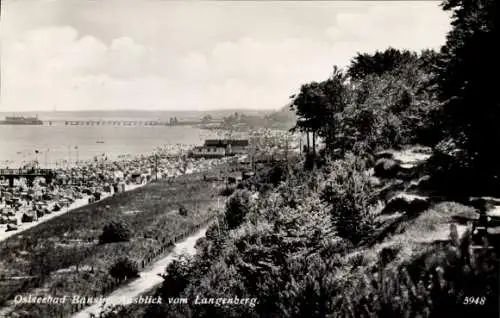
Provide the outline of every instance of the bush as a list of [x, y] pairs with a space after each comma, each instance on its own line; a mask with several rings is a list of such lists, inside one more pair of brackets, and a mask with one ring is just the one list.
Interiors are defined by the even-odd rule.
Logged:
[[180, 206], [179, 211], [179, 215], [183, 216], [187, 216], [188, 215], [188, 211], [184, 206]]
[[170, 263], [166, 271], [166, 275], [161, 275], [164, 279], [163, 285], [160, 290], [160, 295], [165, 299], [171, 297], [176, 297], [186, 288], [190, 281], [190, 259], [184, 256], [179, 259], [177, 259]]
[[364, 163], [357, 159], [352, 154], [346, 156], [345, 160], [333, 162], [333, 172], [327, 180], [326, 184], [321, 194], [321, 199], [328, 204], [331, 210], [332, 220], [336, 227], [339, 236], [348, 239], [355, 244], [359, 243], [363, 238], [369, 237], [373, 230], [373, 218], [370, 212], [371, 211], [370, 200], [372, 188], [368, 178], [364, 173]]
[[285, 170], [280, 166], [274, 166], [271, 170], [269, 176], [270, 182], [275, 186], [277, 186], [279, 183], [285, 179]]
[[112, 221], [112, 222], [104, 226], [103, 231], [99, 238], [100, 244], [129, 241], [131, 236], [131, 233], [126, 223], [122, 221]]
[[[338, 310], [338, 315], [342, 317], [434, 317], [459, 316], [498, 317], [498, 303], [494, 300], [498, 299], [498, 263], [488, 250], [473, 263], [468, 254], [468, 243], [466, 239], [460, 246], [450, 246], [431, 248], [416, 254], [406, 261], [396, 267], [386, 265], [397, 256], [397, 248], [392, 247], [382, 250], [379, 256], [379, 266], [361, 271], [348, 283], [342, 286], [343, 293], [334, 297], [333, 303]], [[470, 300], [481, 301], [482, 297], [483, 304], [477, 306]], [[468, 299], [470, 304], [465, 304]]]
[[225, 221], [229, 229], [235, 229], [243, 222], [245, 217], [249, 210], [249, 197], [247, 192], [240, 191], [234, 194], [229, 200], [226, 206], [225, 217]]
[[488, 184], [488, 176], [481, 175], [478, 171], [474, 170], [471, 164], [471, 155], [466, 151], [458, 147], [458, 141], [451, 139], [447, 139], [442, 141], [435, 147], [434, 152], [426, 164], [427, 173], [431, 175], [432, 186], [438, 193], [459, 199], [459, 198], [473, 195], [478, 192], [484, 194], [484, 192], [495, 188]]
[[220, 195], [228, 197], [233, 194], [235, 190], [234, 187], [225, 187], [220, 191]]
[[138, 268], [135, 262], [132, 262], [130, 259], [126, 258], [121, 258], [110, 268], [109, 272], [110, 276], [114, 278], [119, 280], [123, 280], [131, 278], [135, 278], [139, 276], [138, 272]]
[[139, 270], [136, 263], [125, 257], [120, 259], [109, 269], [109, 275], [114, 278], [120, 280], [131, 278], [139, 277]]

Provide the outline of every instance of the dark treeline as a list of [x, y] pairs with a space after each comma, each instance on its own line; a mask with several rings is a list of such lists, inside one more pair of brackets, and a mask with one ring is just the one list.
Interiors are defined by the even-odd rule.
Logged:
[[[295, 129], [309, 135], [305, 159], [301, 156], [287, 166], [269, 167], [247, 181], [232, 195], [218, 224], [210, 227], [205, 238], [199, 244], [199, 253], [191, 259], [182, 259], [169, 266], [163, 286], [156, 292], [165, 298], [178, 296], [191, 298], [191, 305], [155, 305], [142, 310], [132, 306], [120, 312], [120, 317], [440, 317], [477, 313], [485, 317], [498, 317], [498, 264], [483, 263], [472, 268], [466, 262], [466, 246], [456, 240], [444, 245], [405, 244], [404, 240], [396, 239], [377, 249], [363, 244], [378, 231], [372, 212], [376, 208], [370, 199], [374, 189], [364, 171], [373, 164], [373, 154], [379, 150], [418, 144], [432, 147], [434, 152], [428, 168], [438, 190], [460, 190], [467, 196], [473, 190], [487, 191], [494, 188], [500, 172], [495, 152], [500, 143], [500, 107], [495, 78], [499, 70], [499, 2], [495, 0], [469, 1], [449, 0], [443, 2], [443, 9], [453, 12], [452, 29], [439, 53], [429, 50], [413, 52], [391, 48], [370, 54], [357, 54], [345, 71], [334, 66], [332, 75], [324, 81], [304, 84], [292, 98], [291, 107], [297, 116]], [[462, 207], [453, 202], [433, 207], [433, 212], [400, 230], [400, 238], [409, 239], [412, 226], [422, 222], [413, 235], [424, 236], [431, 231], [436, 215], [447, 214]], [[257, 306], [203, 306], [192, 303], [198, 295], [205, 297], [256, 297]], [[462, 305], [465, 296], [484, 297], [484, 305], [469, 307]], [[249, 189], [257, 189], [258, 199]]]

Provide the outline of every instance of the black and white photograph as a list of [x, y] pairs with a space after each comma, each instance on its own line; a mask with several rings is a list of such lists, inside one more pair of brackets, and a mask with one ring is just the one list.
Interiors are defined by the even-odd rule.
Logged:
[[500, 0], [383, 1], [91, 0], [3, 0], [0, 8], [0, 318], [382, 318], [500, 317], [500, 111]]

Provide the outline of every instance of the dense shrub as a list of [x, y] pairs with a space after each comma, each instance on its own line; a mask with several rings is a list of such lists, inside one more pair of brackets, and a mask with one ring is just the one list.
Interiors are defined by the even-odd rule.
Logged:
[[373, 226], [373, 218], [371, 214], [371, 210], [370, 201], [372, 188], [368, 179], [363, 170], [365, 164], [351, 154], [347, 156], [345, 161], [335, 161], [333, 171], [334, 171], [327, 179], [324, 189], [322, 190], [321, 199], [328, 204], [331, 211], [332, 220], [340, 237], [349, 239], [355, 244], [360, 242], [363, 238], [368, 237], [372, 234]]
[[166, 274], [161, 276], [165, 279], [159, 291], [162, 298], [165, 299], [178, 296], [186, 287], [189, 283], [191, 274], [190, 265], [191, 259], [184, 257], [175, 260], [169, 264], [166, 270]]
[[188, 211], [186, 207], [182, 205], [179, 208], [179, 215], [183, 216], [187, 216], [188, 215]]
[[285, 169], [280, 166], [274, 166], [271, 170], [269, 175], [270, 181], [274, 186], [277, 186], [280, 182], [284, 180], [286, 171], [285, 170]]
[[[381, 253], [377, 266], [357, 272], [350, 281], [343, 284], [343, 294], [334, 296], [333, 303], [340, 317], [428, 317], [465, 316], [498, 317], [498, 263], [490, 252], [482, 253], [477, 262], [470, 262], [469, 247], [467, 239], [458, 246], [448, 246], [429, 249], [424, 254], [416, 255], [407, 262], [397, 265], [391, 264], [393, 257], [387, 258], [388, 254], [394, 255], [395, 251]], [[474, 299], [475, 303], [466, 303], [466, 299]]]
[[117, 242], [129, 241], [131, 236], [131, 232], [127, 225], [124, 221], [113, 221], [108, 224], [104, 226], [102, 233], [99, 238], [100, 244], [103, 244]]
[[234, 194], [229, 200], [226, 206], [225, 217], [225, 221], [229, 229], [234, 229], [237, 227], [243, 222], [245, 217], [249, 210], [249, 197], [248, 192], [244, 191], [239, 191]]
[[126, 279], [138, 277], [138, 268], [136, 263], [127, 258], [121, 258], [113, 264], [109, 271], [110, 276], [118, 280], [124, 280]]

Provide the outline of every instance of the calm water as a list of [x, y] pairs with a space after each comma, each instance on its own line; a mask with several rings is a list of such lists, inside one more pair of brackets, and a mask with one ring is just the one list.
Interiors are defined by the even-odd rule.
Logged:
[[[63, 164], [63, 161], [90, 160], [97, 156], [102, 157], [104, 153], [111, 161], [121, 155], [134, 155], [150, 153], [158, 146], [173, 144], [201, 144], [206, 132], [197, 128], [186, 126], [166, 127], [82, 126], [66, 126], [62, 125], [48, 126], [16, 126], [0, 125], [0, 167], [15, 167], [37, 159], [41, 166], [53, 167]], [[100, 141], [105, 143], [96, 143]]]

